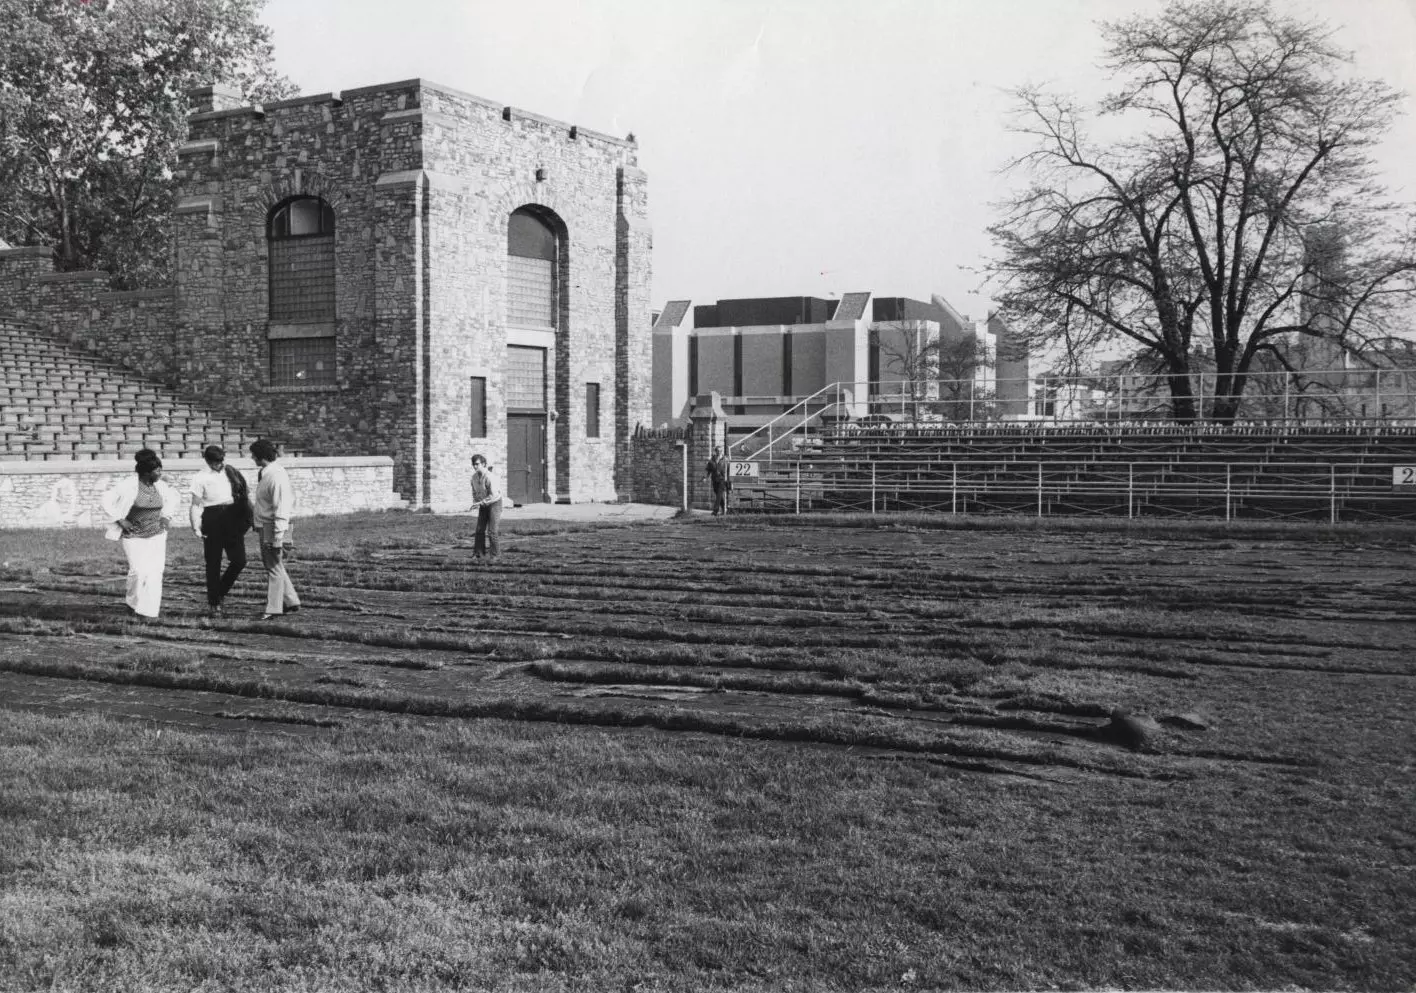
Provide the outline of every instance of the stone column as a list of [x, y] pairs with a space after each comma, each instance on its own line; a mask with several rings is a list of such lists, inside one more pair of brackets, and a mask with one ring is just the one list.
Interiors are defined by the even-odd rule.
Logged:
[[217, 194], [180, 197], [174, 212], [176, 253], [173, 352], [175, 368], [163, 371], [168, 382], [181, 382], [186, 390], [201, 396], [210, 388], [221, 389], [222, 372], [214, 370], [213, 381], [208, 381], [207, 373], [212, 343], [225, 340], [224, 260], [221, 236], [221, 199]]
[[695, 398], [690, 416], [690, 427], [688, 439], [689, 479], [689, 507], [696, 509], [712, 509], [712, 486], [703, 472], [715, 446], [726, 450], [727, 419], [722, 407], [720, 395], [715, 391]]
[[430, 355], [427, 299], [426, 182], [421, 169], [386, 173], [375, 182], [375, 275], [374, 362], [373, 389], [377, 436], [388, 446], [395, 461], [394, 486], [416, 508], [429, 505], [431, 468], [428, 451]]
[[648, 217], [647, 175], [637, 168], [626, 166], [618, 170], [615, 275], [616, 306], [614, 430], [615, 434], [615, 486], [622, 499], [632, 496], [631, 435], [638, 424], [650, 426], [652, 405], [652, 313], [650, 303], [651, 264], [650, 260], [651, 234]]
[[189, 89], [187, 93], [191, 106], [190, 113], [195, 114], [219, 112], [238, 108], [243, 106], [245, 102], [238, 87], [231, 84], [219, 82]]
[[37, 278], [42, 275], [53, 272], [53, 247], [42, 245], [0, 249], [0, 316], [33, 322], [34, 305], [33, 296]]

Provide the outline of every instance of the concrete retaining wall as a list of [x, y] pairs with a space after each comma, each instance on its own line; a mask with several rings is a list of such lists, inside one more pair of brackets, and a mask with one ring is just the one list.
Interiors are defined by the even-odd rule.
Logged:
[[[103, 492], [134, 470], [132, 461], [88, 461], [0, 462], [0, 529], [107, 526], [98, 504]], [[296, 492], [298, 516], [400, 508], [406, 505], [393, 488], [394, 461], [387, 457], [282, 458]], [[185, 525], [188, 505], [186, 493], [193, 476], [204, 466], [199, 459], [172, 459], [164, 462], [163, 478], [184, 494], [180, 525]], [[257, 469], [250, 459], [230, 459], [230, 464], [240, 470], [254, 489]]]

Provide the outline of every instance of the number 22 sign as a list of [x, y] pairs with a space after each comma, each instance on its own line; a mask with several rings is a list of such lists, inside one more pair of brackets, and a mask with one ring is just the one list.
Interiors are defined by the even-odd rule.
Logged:
[[1392, 485], [1394, 489], [1411, 490], [1416, 491], [1416, 466], [1397, 466], [1392, 468]]

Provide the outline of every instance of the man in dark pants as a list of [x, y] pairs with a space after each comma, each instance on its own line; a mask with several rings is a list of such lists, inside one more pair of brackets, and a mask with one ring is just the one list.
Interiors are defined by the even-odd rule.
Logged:
[[[206, 468], [197, 472], [190, 486], [190, 520], [194, 533], [203, 540], [209, 613], [216, 617], [222, 613], [222, 603], [247, 563], [244, 536], [250, 525], [250, 506], [246, 481], [237, 470], [224, 464], [224, 449], [211, 444], [203, 452]], [[229, 562], [224, 575], [221, 566], [223, 553]]]
[[496, 477], [482, 454], [472, 456], [473, 473], [471, 482], [473, 507], [479, 512], [475, 535], [473, 557], [478, 559], [485, 558], [496, 559], [499, 554], [499, 522], [502, 510], [502, 493]]
[[706, 475], [711, 483], [713, 494], [712, 514], [726, 516], [728, 512], [728, 494], [732, 487], [730, 476], [730, 462], [724, 457], [720, 447], [715, 446], [706, 468]]

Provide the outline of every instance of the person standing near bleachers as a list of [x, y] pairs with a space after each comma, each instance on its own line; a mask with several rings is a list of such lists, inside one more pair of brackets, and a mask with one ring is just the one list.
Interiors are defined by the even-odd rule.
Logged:
[[161, 479], [163, 463], [155, 451], [144, 448], [135, 456], [135, 475], [123, 479], [104, 494], [100, 501], [106, 519], [113, 522], [107, 533], [108, 538], [119, 539], [128, 562], [126, 602], [132, 614], [143, 618], [156, 619], [160, 613], [168, 527], [180, 509], [180, 492]]
[[299, 610], [301, 603], [286, 570], [287, 549], [290, 545], [290, 523], [295, 507], [295, 494], [285, 469], [278, 461], [279, 455], [275, 445], [267, 439], [258, 439], [249, 448], [259, 469], [258, 480], [252, 501], [255, 526], [259, 535], [262, 563], [267, 573], [268, 583], [266, 610], [261, 619], [271, 620]]
[[[194, 534], [203, 541], [209, 614], [220, 617], [224, 600], [247, 563], [244, 534], [252, 527], [252, 513], [247, 484], [240, 472], [225, 463], [225, 452], [220, 446], [210, 445], [203, 452], [206, 468], [197, 472], [190, 485], [190, 520]], [[224, 574], [222, 573], [223, 553], [229, 562]]]
[[720, 447], [715, 446], [706, 467], [705, 474], [711, 484], [713, 496], [712, 516], [726, 516], [728, 512], [728, 495], [732, 487], [730, 475], [730, 462], [723, 454]]

